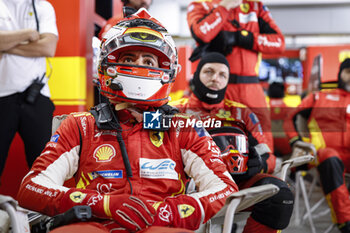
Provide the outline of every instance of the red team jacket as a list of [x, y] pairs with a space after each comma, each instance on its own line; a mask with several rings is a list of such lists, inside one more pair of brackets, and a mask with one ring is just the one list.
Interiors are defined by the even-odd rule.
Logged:
[[[194, 178], [201, 192], [188, 194], [198, 202], [201, 209], [201, 222], [209, 220], [224, 204], [227, 196], [238, 190], [220, 157], [220, 150], [211, 139], [203, 128], [177, 128], [173, 127], [164, 132], [143, 129], [143, 123], [132, 124], [127, 120], [133, 117], [125, 109], [119, 117], [123, 129], [122, 134], [128, 154], [133, 176], [130, 180], [133, 188], [133, 195], [140, 196], [148, 200], [151, 204], [161, 201], [170, 196], [185, 195], [185, 184], [189, 176]], [[83, 189], [96, 190], [100, 193], [123, 194], [130, 193], [130, 187], [128, 183], [119, 145], [116, 139], [116, 130], [102, 130], [97, 128], [94, 117], [88, 112], [70, 114], [63, 122], [47, 144], [40, 157], [38, 157], [28, 175], [24, 178], [18, 194], [18, 200], [21, 206], [49, 215], [55, 215], [59, 213], [61, 199], [70, 188], [62, 186], [66, 180], [74, 177], [77, 188]], [[186, 121], [188, 117], [179, 115], [173, 118], [173, 121]]]
[[225, 7], [217, 5], [221, 0], [209, 0], [207, 1], [197, 1], [193, 2], [188, 6], [187, 21], [190, 28], [195, 39], [208, 44], [221, 30], [228, 31], [246, 30], [253, 33], [254, 41], [252, 51], [238, 46], [234, 46], [232, 53], [226, 56], [230, 66], [230, 73], [242, 76], [257, 76], [260, 63], [258, 53], [280, 53], [284, 51], [285, 45], [284, 38], [282, 33], [271, 17], [269, 10], [259, 1], [252, 1], [244, 0], [240, 6], [228, 11]]
[[262, 131], [260, 123], [258, 119], [254, 113], [246, 106], [240, 103], [226, 99], [218, 104], [213, 105], [209, 105], [201, 101], [192, 93], [189, 98], [184, 98], [177, 101], [171, 102], [170, 104], [177, 107], [180, 111], [189, 114], [200, 117], [203, 121], [209, 117], [222, 121], [222, 126], [230, 126], [239, 124], [243, 130], [250, 133], [258, 142], [258, 148], [262, 148], [262, 152], [269, 152], [269, 156], [267, 160], [268, 169], [267, 173], [273, 173], [275, 166], [276, 159], [274, 155], [269, 151], [272, 151], [268, 148], [265, 136]]
[[283, 124], [289, 113], [293, 110], [292, 108], [287, 106], [285, 103], [283, 98], [270, 98], [269, 101], [271, 117], [272, 130], [273, 134], [274, 144], [275, 154], [280, 153], [280, 156], [289, 154], [292, 152], [291, 147], [290, 147], [288, 138], [283, 129]]
[[349, 148], [350, 142], [350, 93], [342, 89], [336, 89], [332, 90], [325, 90], [313, 93], [304, 98], [301, 103], [289, 116], [288, 120], [285, 121], [284, 125], [284, 129], [291, 141], [299, 137], [298, 133], [293, 122], [295, 115], [299, 113], [308, 115], [308, 128], [310, 132], [311, 141], [315, 146], [317, 150], [327, 147], [338, 148]]

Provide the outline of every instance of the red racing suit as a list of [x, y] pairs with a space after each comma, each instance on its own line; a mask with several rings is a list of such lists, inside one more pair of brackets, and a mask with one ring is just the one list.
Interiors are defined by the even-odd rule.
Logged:
[[202, 119], [203, 121], [209, 117], [219, 120], [223, 123], [222, 126], [240, 126], [245, 132], [250, 133], [253, 137], [259, 143], [255, 146], [259, 154], [263, 154], [268, 153], [268, 157], [263, 159], [266, 159], [267, 168], [266, 171], [268, 173], [273, 173], [275, 166], [276, 159], [269, 148], [268, 148], [266, 139], [261, 127], [259, 120], [253, 112], [246, 106], [240, 103], [236, 102], [226, 99], [217, 104], [213, 104], [209, 105], [201, 101], [192, 93], [189, 98], [183, 98], [177, 101], [171, 102], [170, 101], [170, 105], [177, 107], [180, 111], [185, 113], [194, 115]]
[[288, 114], [292, 109], [286, 105], [283, 98], [271, 98], [269, 99], [269, 103], [271, 114], [271, 118], [272, 130], [274, 142], [274, 152], [277, 157], [277, 153], [281, 156], [290, 154], [292, 152], [291, 147], [290, 147], [288, 138], [283, 130], [283, 123]]
[[[243, 189], [264, 184], [274, 184], [278, 186], [282, 192], [275, 195], [276, 199], [271, 198], [262, 203], [258, 203], [249, 209], [252, 212], [244, 228], [244, 233], [256, 232], [269, 233], [275, 233], [280, 232], [277, 230], [284, 229], [288, 225], [292, 212], [292, 205], [286, 205], [285, 203], [289, 202], [293, 203], [293, 196], [286, 183], [273, 175], [264, 173], [259, 173], [249, 178], [238, 183], [240, 189]], [[222, 122], [222, 126], [238, 126], [248, 134], [252, 135], [258, 143], [255, 148], [259, 147], [258, 154], [264, 153], [262, 148], [268, 148], [266, 144], [266, 139], [261, 129], [261, 126], [256, 116], [249, 108], [242, 104], [226, 99], [217, 104], [210, 105], [200, 101], [193, 93], [189, 98], [185, 98], [169, 103], [178, 108], [182, 112], [193, 115], [200, 118], [204, 121], [209, 118], [219, 120]], [[266, 158], [267, 168], [264, 172], [271, 173], [274, 171], [276, 158], [272, 153], [268, 153], [269, 156]], [[269, 209], [265, 207], [269, 205]], [[287, 201], [280, 201], [282, 200], [289, 200]]]
[[194, 1], [188, 6], [187, 21], [193, 37], [199, 44], [208, 43], [214, 39], [221, 31], [235, 32], [240, 31], [239, 36], [246, 39], [249, 37], [249, 45], [244, 47], [239, 44], [233, 47], [232, 52], [226, 56], [230, 66], [230, 78], [226, 93], [227, 98], [247, 105], [256, 114], [260, 120], [264, 131], [267, 137], [269, 147], [273, 149], [273, 141], [271, 131], [270, 117], [263, 90], [259, 83], [258, 75], [261, 56], [260, 53], [274, 54], [283, 53], [285, 46], [284, 37], [280, 30], [271, 17], [269, 10], [259, 1], [253, 1], [243, 0], [243, 3], [238, 7], [228, 10], [224, 7], [218, 5], [220, 0]]
[[340, 224], [350, 221], [350, 204], [349, 193], [345, 184], [344, 177], [345, 171], [350, 172], [350, 93], [342, 89], [335, 89], [333, 90], [324, 90], [310, 94], [302, 100], [301, 104], [290, 114], [284, 125], [285, 131], [292, 143], [303, 136], [296, 128], [294, 122], [298, 113], [307, 120], [310, 139], [316, 148], [317, 152], [317, 159], [316, 164], [319, 172], [323, 190], [329, 205], [334, 210], [332, 216], [334, 222]]
[[[144, 129], [142, 122], [137, 123], [128, 110], [122, 110], [118, 112], [118, 117], [121, 123], [122, 133], [128, 155], [133, 176], [129, 178], [131, 185], [127, 181], [126, 172], [121, 154], [120, 147], [116, 139], [116, 130], [102, 130], [97, 127], [94, 116], [88, 112], [70, 114], [63, 122], [47, 144], [41, 155], [35, 162], [27, 176], [23, 180], [18, 195], [19, 205], [51, 216], [61, 213], [60, 203], [62, 199], [70, 189], [63, 186], [64, 181], [73, 177], [80, 192], [95, 190], [102, 194], [131, 194], [131, 186], [133, 195], [147, 199], [151, 205], [161, 201], [168, 197], [177, 195], [190, 196], [197, 202], [200, 209], [200, 217], [194, 221], [197, 224], [208, 221], [224, 204], [227, 197], [238, 189], [235, 183], [232, 179], [220, 157], [220, 150], [203, 128], [186, 128], [172, 127], [168, 130], [163, 132]], [[193, 177], [202, 192], [185, 195], [185, 185], [189, 177]], [[177, 115], [171, 120], [178, 122], [187, 120], [189, 116]], [[193, 224], [193, 220], [188, 216], [189, 225]]]

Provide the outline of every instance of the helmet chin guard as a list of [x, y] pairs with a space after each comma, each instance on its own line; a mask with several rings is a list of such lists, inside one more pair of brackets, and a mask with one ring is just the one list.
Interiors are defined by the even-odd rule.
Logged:
[[[99, 82], [101, 86], [101, 94], [113, 101], [128, 102], [157, 107], [161, 106], [168, 102], [170, 92], [176, 77], [178, 66], [178, 56], [173, 39], [162, 25], [148, 14], [147, 10], [141, 7], [132, 17], [122, 20], [108, 31], [102, 40], [101, 46], [101, 50], [99, 58], [98, 75]], [[138, 51], [154, 54], [158, 59], [158, 68], [152, 67], [129, 64], [122, 64], [117, 62], [122, 52]]]

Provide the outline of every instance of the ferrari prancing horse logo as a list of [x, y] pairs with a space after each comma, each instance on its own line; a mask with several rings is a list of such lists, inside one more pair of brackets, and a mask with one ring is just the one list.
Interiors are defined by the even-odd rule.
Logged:
[[154, 146], [159, 147], [163, 144], [164, 132], [160, 131], [158, 131], [150, 130], [149, 132], [149, 136], [151, 141]]

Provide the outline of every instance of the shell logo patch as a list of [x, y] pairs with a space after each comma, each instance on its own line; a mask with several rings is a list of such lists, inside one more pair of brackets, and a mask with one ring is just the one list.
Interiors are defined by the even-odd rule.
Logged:
[[83, 199], [84, 200], [86, 196], [86, 194], [79, 191], [78, 191], [71, 193], [69, 196], [72, 201], [76, 203], [82, 203]]
[[116, 152], [113, 146], [109, 144], [103, 144], [96, 148], [93, 154], [93, 156], [96, 160], [96, 162], [107, 162], [111, 161], [111, 160], [114, 156], [115, 158]]
[[181, 218], [186, 218], [193, 214], [193, 213], [195, 210], [195, 208], [193, 206], [185, 204], [182, 204], [178, 205], [178, 211], [180, 215]]
[[149, 136], [151, 141], [154, 146], [159, 147], [163, 144], [164, 132], [160, 131], [155, 131], [151, 130], [150, 132], [149, 130]]
[[240, 8], [243, 13], [247, 13], [250, 9], [250, 7], [248, 3], [244, 3], [240, 5]]

